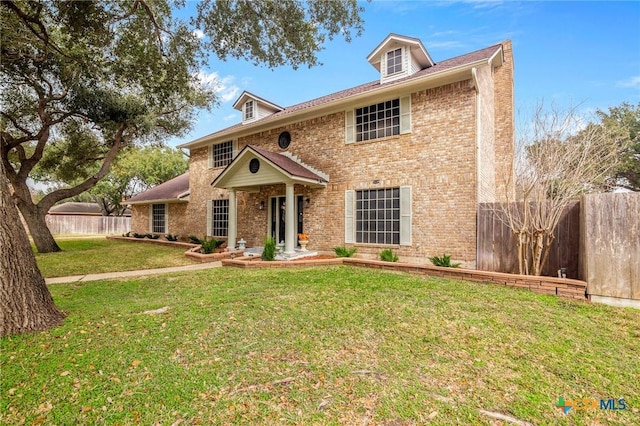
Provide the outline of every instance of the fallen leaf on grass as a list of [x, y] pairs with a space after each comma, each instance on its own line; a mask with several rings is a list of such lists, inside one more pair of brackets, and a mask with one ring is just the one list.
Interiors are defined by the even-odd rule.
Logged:
[[135, 360], [131, 363], [131, 367], [136, 368], [140, 363], [141, 365], [141, 361], [139, 360]]
[[46, 401], [40, 404], [35, 412], [35, 414], [43, 414], [47, 413], [52, 410], [53, 407], [51, 403], [52, 402]]
[[61, 373], [60, 376], [64, 377], [69, 375], [70, 373], [69, 371], [65, 371]]

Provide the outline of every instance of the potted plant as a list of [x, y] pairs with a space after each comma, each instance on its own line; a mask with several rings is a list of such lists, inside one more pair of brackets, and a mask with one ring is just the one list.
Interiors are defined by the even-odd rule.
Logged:
[[299, 233], [298, 236], [298, 241], [301, 248], [299, 249], [302, 251], [307, 251], [306, 247], [309, 241], [308, 239], [308, 235], [305, 233]]

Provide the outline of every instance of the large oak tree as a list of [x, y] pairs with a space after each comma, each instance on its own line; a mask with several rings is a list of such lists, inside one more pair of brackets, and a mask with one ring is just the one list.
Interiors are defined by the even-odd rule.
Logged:
[[[60, 250], [45, 224], [45, 215], [53, 204], [88, 190], [106, 175], [119, 150], [132, 143], [181, 135], [188, 129], [198, 108], [212, 105], [214, 94], [198, 82], [198, 71], [210, 52], [223, 59], [229, 56], [246, 59], [269, 66], [317, 64], [316, 53], [326, 38], [342, 33], [348, 41], [351, 28], [362, 31], [356, 1], [204, 1], [197, 6], [198, 12], [189, 23], [172, 17], [173, 9], [168, 1], [83, 1], [2, 1], [0, 8], [0, 17], [2, 21], [0, 74], [3, 80], [1, 150], [7, 176], [14, 190], [14, 200], [26, 221], [38, 251], [49, 252]], [[62, 153], [57, 166], [81, 178], [78, 183], [49, 193], [36, 204], [31, 199], [27, 181], [35, 166], [55, 147]], [[193, 31], [200, 27], [206, 37], [199, 39]]]
[[[316, 53], [327, 39], [339, 34], [349, 41], [352, 29], [358, 34], [362, 31], [361, 11], [355, 0], [333, 1], [311, 0], [202, 1], [197, 7], [197, 15], [188, 22], [174, 18], [174, 7], [184, 6], [184, 1], [109, 0], [76, 2], [59, 0], [39, 1], [18, 0], [0, 2], [0, 77], [2, 93], [0, 116], [0, 154], [3, 172], [11, 187], [11, 197], [26, 221], [38, 251], [49, 252], [60, 250], [44, 221], [47, 210], [57, 202], [79, 194], [93, 187], [106, 175], [119, 150], [131, 144], [181, 135], [190, 127], [198, 108], [211, 106], [215, 101], [214, 93], [198, 81], [198, 70], [205, 64], [209, 51], [223, 60], [228, 56], [247, 59], [270, 67], [285, 65], [294, 66], [318, 64]], [[96, 170], [75, 185], [48, 193], [36, 205], [33, 201], [26, 181], [47, 150], [56, 146], [65, 148], [60, 160], [70, 171]], [[4, 267], [0, 274], [25, 292], [34, 286], [32, 280], [5, 276]], [[20, 251], [13, 260], [27, 269], [32, 255]], [[23, 309], [41, 311], [42, 304], [32, 302]], [[10, 312], [15, 319], [26, 316], [25, 310]], [[2, 333], [21, 332], [18, 328], [2, 327]], [[206, 36], [200, 40], [195, 34], [197, 28]]]

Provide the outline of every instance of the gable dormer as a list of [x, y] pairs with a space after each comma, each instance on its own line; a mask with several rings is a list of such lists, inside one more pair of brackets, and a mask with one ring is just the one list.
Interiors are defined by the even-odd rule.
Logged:
[[421, 70], [432, 66], [435, 64], [419, 39], [395, 34], [391, 34], [367, 56], [367, 61], [380, 72], [380, 82], [383, 83], [405, 77], [409, 76]]
[[242, 112], [242, 123], [244, 124], [252, 122], [267, 116], [283, 110], [283, 108], [264, 99], [254, 95], [249, 92], [244, 91], [234, 104], [233, 108]]

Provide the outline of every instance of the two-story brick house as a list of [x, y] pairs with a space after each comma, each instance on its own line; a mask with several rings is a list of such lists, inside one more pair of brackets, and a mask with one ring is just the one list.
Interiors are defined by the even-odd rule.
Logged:
[[297, 233], [309, 234], [309, 249], [331, 252], [334, 246], [356, 246], [360, 256], [373, 257], [383, 249], [392, 248], [403, 260], [423, 262], [430, 256], [446, 253], [472, 267], [476, 258], [476, 214], [478, 203], [503, 200], [512, 168], [514, 139], [512, 50], [509, 41], [436, 63], [418, 39], [391, 34], [366, 58], [381, 74], [378, 80], [286, 108], [245, 91], [233, 106], [242, 112], [242, 122], [180, 146], [190, 151], [189, 173], [132, 198], [134, 232], [154, 232], [227, 238], [230, 248], [241, 238], [250, 246], [260, 246], [268, 235], [285, 242], [285, 252], [293, 252], [297, 244]]

